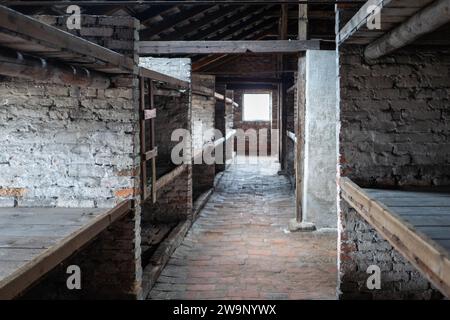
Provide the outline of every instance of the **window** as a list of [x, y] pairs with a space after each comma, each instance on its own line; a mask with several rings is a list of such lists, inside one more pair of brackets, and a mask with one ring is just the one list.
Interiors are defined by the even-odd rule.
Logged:
[[269, 92], [264, 94], [244, 94], [243, 99], [243, 121], [271, 121], [271, 106], [270, 108], [271, 95]]

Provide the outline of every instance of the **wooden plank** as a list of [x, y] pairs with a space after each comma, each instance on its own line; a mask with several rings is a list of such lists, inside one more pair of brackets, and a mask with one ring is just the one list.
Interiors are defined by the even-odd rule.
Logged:
[[288, 137], [295, 143], [297, 142], [297, 138], [295, 134], [296, 133], [291, 132], [287, 130], [286, 129], [286, 133], [287, 137]]
[[139, 70], [139, 75], [142, 77], [148, 78], [157, 81], [161, 82], [166, 83], [174, 87], [182, 89], [188, 89], [190, 86], [189, 82], [178, 79], [158, 72], [153, 70], [147, 69], [149, 68], [140, 67]]
[[231, 54], [242, 53], [295, 53], [308, 50], [321, 50], [321, 40], [273, 40], [269, 41], [259, 40], [234, 40], [236, 41], [229, 40], [227, 41], [140, 41], [139, 46], [139, 53], [141, 56], [158, 54], [202, 54], [225, 53]]
[[418, 215], [424, 214], [425, 213], [429, 215], [450, 215], [450, 208], [448, 207], [411, 207], [405, 206], [403, 207], [398, 207], [392, 208], [395, 212], [403, 216]]
[[446, 197], [424, 198], [406, 198], [374, 197], [376, 200], [381, 202], [390, 207], [450, 207], [450, 198]]
[[159, 190], [168, 184], [173, 181], [187, 169], [187, 165], [183, 164], [184, 165], [177, 166], [175, 169], [161, 177], [157, 180], [156, 181], [155, 186], [156, 184], [156, 190]]
[[31, 208], [25, 208], [27, 209], [32, 209], [28, 212], [20, 214], [14, 212], [16, 208], [12, 208], [8, 210], [0, 210], [0, 226], [3, 225], [59, 225], [63, 224], [69, 226], [73, 225], [78, 226], [83, 224], [102, 212], [101, 209], [96, 209], [82, 213], [74, 211], [71, 213], [65, 213], [60, 212], [54, 208], [49, 208], [51, 212], [41, 212], [37, 213]]
[[[364, 33], [370, 33], [374, 31], [382, 32], [383, 34], [405, 21], [411, 16], [435, 0], [385, 0], [369, 0], [359, 10], [347, 23], [340, 31], [337, 36], [338, 44], [341, 44], [345, 41], [349, 43], [356, 43], [354, 39], [355, 34], [360, 30]], [[368, 8], [374, 5], [380, 7], [381, 22], [382, 26], [381, 30], [370, 30], [366, 27], [368, 18], [371, 14]], [[365, 40], [360, 40], [359, 43], [364, 44], [370, 43], [374, 36], [371, 36]]]
[[158, 89], [155, 89], [154, 92], [154, 96], [158, 96], [175, 97], [181, 97], [182, 94], [178, 91], [174, 90]]
[[67, 234], [58, 244], [40, 252], [21, 267], [0, 280], [0, 299], [11, 299], [17, 296], [37, 280], [75, 252], [79, 248], [86, 244], [113, 223], [127, 214], [132, 211], [134, 205], [132, 200], [126, 200], [114, 208], [96, 217], [74, 232]]
[[8, 8], [0, 5], [0, 28], [14, 33], [20, 38], [26, 39], [27, 41], [62, 51], [74, 52], [78, 55], [92, 57], [115, 67], [123, 72], [130, 73], [134, 71], [134, 61], [130, 58], [118, 53], [54, 27], [46, 24]]
[[341, 192], [342, 198], [347, 202], [369, 223], [397, 250], [419, 270], [423, 274], [444, 294], [450, 298], [450, 257], [449, 253], [437, 243], [422, 232], [415, 228], [397, 214], [378, 201], [372, 198], [348, 178], [342, 177], [340, 180]]
[[[399, 215], [406, 221], [407, 221], [416, 227], [435, 226], [450, 226], [450, 215], [444, 216], [446, 215], [438, 215], [422, 214], [419, 214], [415, 215], [408, 215], [410, 216]], [[450, 235], [449, 233], [449, 237], [450, 239]]]
[[143, 111], [144, 113], [144, 119], [147, 120], [152, 119], [156, 117], [156, 108], [152, 108], [154, 109], [147, 109]]
[[25, 248], [44, 249], [48, 248], [53, 245], [57, 243], [60, 238], [56, 236], [52, 235], [39, 236], [27, 237], [22, 236], [24, 235], [16, 236], [12, 236], [0, 235], [0, 248]]
[[158, 153], [157, 148], [157, 147], [153, 148], [152, 150], [145, 152], [145, 157], [146, 161], [150, 160], [156, 157]]
[[389, 197], [396, 198], [411, 198], [431, 196], [434, 197], [450, 197], [450, 193], [438, 192], [432, 192], [422, 191], [424, 192], [414, 191], [392, 190], [370, 189], [364, 188], [363, 190], [367, 193], [376, 197], [379, 196], [385, 197], [385, 198]]
[[217, 92], [215, 92], [214, 95], [215, 99], [223, 101], [225, 100], [225, 96]]
[[422, 232], [427, 236], [432, 239], [449, 240], [450, 240], [450, 226], [415, 226], [416, 229]]
[[146, 123], [145, 114], [146, 110], [145, 105], [145, 79], [142, 75], [139, 78], [139, 94], [140, 98], [139, 99], [139, 107], [141, 115], [143, 116], [140, 121], [140, 149], [141, 161], [140, 166], [141, 174], [141, 200], [144, 201], [148, 198], [147, 177], [147, 173], [146, 158], [145, 154], [146, 150], [146, 144], [145, 142], [146, 138], [145, 133]]
[[[394, 28], [388, 33], [368, 45], [364, 52], [365, 59], [376, 59], [381, 57], [407, 45], [412, 43], [423, 35], [428, 34], [450, 22], [450, 2], [447, 0], [437, 0], [432, 3], [409, 18], [398, 26]], [[449, 38], [444, 36], [443, 38]]]

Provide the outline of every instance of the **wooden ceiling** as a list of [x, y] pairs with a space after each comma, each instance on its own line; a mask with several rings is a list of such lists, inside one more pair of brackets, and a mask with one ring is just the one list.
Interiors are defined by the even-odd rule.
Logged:
[[[208, 1], [202, 1], [196, 6], [190, 1], [185, 5], [177, 1], [172, 5], [170, 0], [163, 6], [160, 0], [153, 5], [145, 4], [136, 5], [133, 0], [130, 5], [123, 5], [124, 1], [104, 0], [105, 1], [92, 1], [96, 5], [88, 5], [85, 0], [81, 6], [82, 13], [101, 15], [128, 14], [135, 17], [141, 21], [142, 27], [140, 34], [142, 40], [233, 40], [268, 39], [278, 37], [278, 25], [281, 13], [281, 6], [271, 1], [267, 4], [262, 1], [257, 4], [246, 4], [229, 2], [225, 4], [223, 2], [204, 4]], [[309, 39], [327, 39], [334, 40], [334, 4], [319, 5], [309, 5], [309, 13], [310, 34]], [[15, 6], [9, 6], [12, 8], [26, 14], [53, 14], [58, 15], [65, 14], [65, 10], [69, 1], [55, 0], [53, 5], [45, 5], [39, 6], [40, 1], [33, 1], [37, 5]], [[289, 38], [296, 38], [297, 31], [298, 5], [289, 4]]]
[[[167, 4], [158, 1], [154, 4], [136, 4], [136, 2], [124, 5], [124, 1], [106, 0], [102, 1], [94, 1], [92, 6], [85, 0], [81, 6], [82, 13], [97, 15], [131, 15], [141, 21], [140, 40], [149, 40], [171, 41], [180, 40], [269, 40], [278, 39], [281, 13], [281, 4], [277, 4], [276, 1], [261, 1], [257, 4], [228, 1], [202, 1], [198, 4], [192, 4], [193, 1], [189, 1], [184, 4], [180, 1], [166, 0]], [[308, 39], [335, 40], [335, 23], [334, 4], [308, 4]], [[50, 5], [39, 5], [41, 1], [34, 1], [33, 4], [10, 6], [14, 9], [29, 15], [39, 14], [64, 15], [69, 1], [56, 0]], [[298, 27], [298, 4], [288, 4], [288, 39], [297, 39]], [[195, 65], [199, 65], [200, 69], [210, 63], [227, 58], [227, 55], [219, 56], [189, 55]], [[350, 8], [355, 7], [359, 8], [361, 1], [354, 0], [355, 4], [346, 4]]]

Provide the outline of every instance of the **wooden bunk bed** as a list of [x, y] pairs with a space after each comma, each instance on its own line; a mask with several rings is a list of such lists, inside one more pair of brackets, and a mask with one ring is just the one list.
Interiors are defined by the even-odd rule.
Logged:
[[445, 295], [450, 298], [450, 193], [436, 192], [424, 192], [361, 188], [347, 178], [341, 178], [340, 184], [342, 197], [395, 248], [407, 259]]
[[112, 209], [72, 208], [0, 208], [0, 299], [13, 299], [31, 286], [59, 264], [90, 242], [98, 235], [116, 221], [133, 211], [133, 200], [127, 200]]

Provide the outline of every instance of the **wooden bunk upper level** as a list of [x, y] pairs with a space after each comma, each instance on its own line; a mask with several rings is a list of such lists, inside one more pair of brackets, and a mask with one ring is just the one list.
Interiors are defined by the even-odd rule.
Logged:
[[342, 178], [340, 183], [342, 197], [395, 248], [407, 259], [445, 295], [450, 298], [450, 194], [446, 193], [401, 191], [397, 190], [369, 189], [362, 189], [347, 178]]

